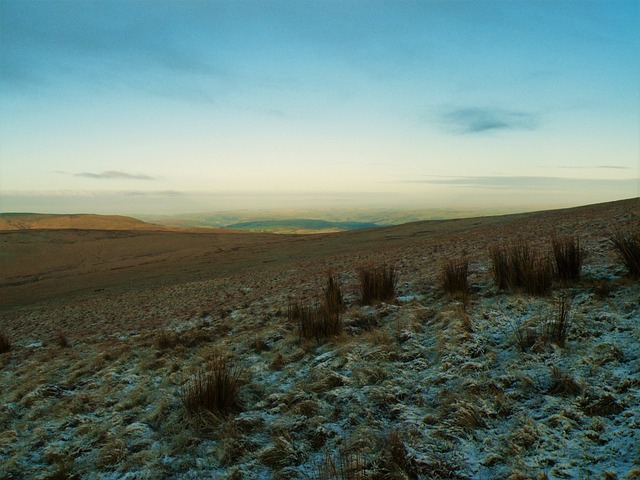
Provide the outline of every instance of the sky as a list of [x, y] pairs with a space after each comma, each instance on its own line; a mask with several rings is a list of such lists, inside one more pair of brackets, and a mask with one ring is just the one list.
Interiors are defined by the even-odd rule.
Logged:
[[461, 208], [530, 209], [579, 205], [640, 196], [640, 0], [566, 1], [259, 0], [207, 1], [177, 0], [0, 0], [0, 211], [56, 213], [165, 213], [274, 208]]

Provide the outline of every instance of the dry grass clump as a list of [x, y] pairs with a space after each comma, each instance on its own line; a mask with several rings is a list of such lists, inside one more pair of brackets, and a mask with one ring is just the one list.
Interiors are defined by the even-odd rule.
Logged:
[[511, 288], [512, 280], [512, 274], [508, 254], [505, 247], [497, 245], [493, 245], [490, 249], [490, 256], [492, 263], [492, 269], [495, 285], [501, 290], [505, 290]]
[[360, 268], [358, 272], [360, 281], [360, 290], [363, 304], [368, 305], [377, 302], [382, 302], [390, 300], [395, 297], [395, 291], [397, 284], [397, 274], [395, 266], [384, 265], [371, 265]]
[[587, 393], [579, 400], [578, 404], [579, 408], [588, 416], [604, 416], [615, 415], [624, 410], [624, 406], [618, 402], [614, 395], [607, 393], [602, 395], [598, 395], [591, 393]]
[[616, 253], [627, 269], [630, 276], [634, 278], [640, 278], [640, 225], [634, 230], [630, 228], [626, 230], [616, 230], [611, 233], [609, 238], [612, 243]]
[[342, 332], [344, 328], [340, 312], [332, 312], [324, 305], [301, 303], [290, 304], [288, 316], [290, 321], [297, 321], [299, 329], [299, 334], [302, 339], [321, 341], [332, 336], [338, 335]]
[[539, 352], [547, 345], [554, 344], [560, 347], [565, 347], [571, 325], [569, 313], [571, 309], [571, 305], [568, 299], [564, 295], [556, 300], [553, 305], [553, 317], [547, 321], [543, 321], [541, 326], [528, 323], [518, 323], [514, 321], [509, 322], [515, 339], [515, 343], [520, 351], [525, 352], [532, 351]]
[[511, 327], [513, 331], [516, 343], [516, 344], [521, 352], [526, 352], [532, 349], [536, 344], [539, 338], [539, 334], [537, 330], [533, 328], [514, 322], [510, 322]]
[[527, 293], [535, 295], [545, 294], [550, 290], [552, 281], [552, 271], [549, 259], [531, 248], [528, 242], [520, 241], [508, 248], [504, 246], [494, 246], [490, 248], [490, 255], [493, 267], [494, 280], [498, 288], [509, 290], [521, 290]]
[[442, 275], [442, 288], [448, 293], [453, 295], [458, 294], [465, 295], [468, 291], [468, 267], [469, 263], [467, 259], [448, 259], [443, 266]]
[[243, 373], [239, 368], [231, 366], [226, 357], [220, 355], [214, 357], [208, 364], [204, 371], [200, 371], [181, 387], [179, 396], [185, 408], [190, 415], [212, 414], [215, 416], [239, 410], [241, 406], [239, 395]]
[[166, 330], [161, 330], [157, 335], [155, 341], [155, 346], [160, 350], [166, 350], [172, 348], [176, 346], [178, 342], [178, 338], [174, 332], [170, 332]]
[[394, 479], [417, 478], [423, 478], [423, 468], [410, 456], [401, 434], [396, 428], [388, 433], [379, 438], [379, 444], [376, 449], [381, 452], [381, 455], [378, 475], [373, 478]]
[[551, 370], [551, 384], [547, 393], [554, 395], [562, 395], [573, 396], [581, 393], [583, 389], [570, 374], [566, 373], [556, 366], [553, 366]]
[[347, 439], [342, 447], [340, 447], [336, 455], [332, 455], [328, 450], [325, 450], [323, 461], [317, 467], [316, 476], [317, 480], [363, 480], [367, 478], [366, 465], [362, 452]]
[[323, 292], [324, 294], [322, 304], [313, 304], [301, 302], [295, 303], [290, 303], [288, 307], [288, 319], [293, 322], [297, 321], [301, 338], [309, 340], [315, 340], [318, 342], [332, 336], [340, 335], [344, 329], [342, 318], [342, 312], [344, 309], [344, 303], [338, 279], [335, 275], [330, 274], [327, 279], [327, 284]]
[[344, 309], [344, 301], [338, 277], [334, 274], [329, 274], [327, 277], [327, 283], [324, 289], [324, 307], [328, 312], [330, 314], [340, 314]]
[[70, 345], [70, 343], [67, 336], [63, 332], [59, 331], [55, 335], [53, 340], [55, 344], [62, 348], [68, 348]]
[[9, 338], [5, 333], [1, 332], [0, 333], [0, 354], [8, 352], [11, 350], [12, 346], [11, 342]]
[[556, 301], [555, 317], [553, 318], [544, 325], [544, 331], [543, 333], [545, 342], [555, 344], [560, 347], [564, 347], [567, 339], [570, 326], [570, 321], [569, 314], [571, 306], [568, 300], [564, 296]]
[[578, 236], [572, 236], [558, 237], [555, 233], [552, 237], [552, 248], [555, 265], [556, 274], [559, 280], [563, 282], [576, 281], [580, 279], [582, 265], [584, 260], [584, 252], [580, 245], [580, 240]]

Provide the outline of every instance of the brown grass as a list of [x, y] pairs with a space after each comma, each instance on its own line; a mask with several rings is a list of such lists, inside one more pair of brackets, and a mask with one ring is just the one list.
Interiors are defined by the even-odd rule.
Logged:
[[442, 270], [442, 288], [448, 293], [452, 295], [460, 294], [464, 296], [468, 291], [468, 269], [469, 263], [467, 259], [449, 259], [444, 264]]
[[1, 332], [0, 333], [0, 354], [5, 353], [10, 351], [12, 347], [12, 345], [9, 338], [5, 333]]
[[208, 364], [205, 370], [197, 373], [186, 383], [180, 388], [179, 395], [185, 408], [190, 415], [209, 414], [219, 415], [239, 410], [241, 406], [239, 395], [240, 388], [242, 384], [242, 371], [230, 365], [226, 357], [220, 355], [213, 358]]
[[288, 318], [290, 322], [298, 324], [300, 337], [303, 339], [320, 341], [328, 338], [332, 336], [340, 335], [344, 329], [342, 318], [342, 313], [344, 309], [344, 302], [339, 281], [336, 275], [330, 273], [327, 277], [327, 283], [323, 290], [322, 303], [311, 303], [301, 302], [289, 303], [288, 310]]
[[552, 269], [549, 259], [532, 248], [527, 241], [518, 241], [509, 248], [503, 245], [499, 246], [494, 245], [490, 249], [490, 255], [494, 280], [499, 289], [504, 289], [514, 291], [520, 290], [533, 295], [541, 295], [546, 293], [550, 290], [552, 281]]
[[552, 245], [553, 257], [555, 264], [555, 272], [559, 280], [562, 282], [578, 281], [580, 278], [582, 265], [584, 261], [584, 252], [580, 244], [579, 236], [570, 236], [560, 237], [555, 234], [552, 237]]
[[577, 395], [583, 391], [583, 388], [577, 383], [573, 377], [556, 366], [553, 366], [551, 370], [551, 375], [552, 381], [548, 391], [549, 394], [554, 395], [562, 395], [573, 396]]
[[569, 314], [571, 306], [567, 298], [564, 295], [555, 302], [555, 316], [549, 321], [545, 323], [543, 331], [544, 338], [546, 343], [553, 343], [560, 347], [564, 347], [566, 343], [570, 327], [570, 321]]
[[395, 298], [395, 291], [397, 284], [397, 274], [395, 266], [383, 265], [371, 265], [359, 268], [360, 288], [362, 303], [368, 305], [378, 302], [384, 302]]
[[300, 338], [319, 342], [333, 336], [341, 334], [344, 328], [340, 311], [330, 311], [326, 304], [321, 305], [300, 302], [289, 305], [288, 314], [290, 321], [297, 321]]
[[54, 339], [53, 340], [55, 344], [62, 348], [67, 348], [71, 345], [70, 344], [68, 337], [61, 330], [54, 335]]
[[155, 346], [160, 350], [166, 350], [174, 347], [178, 344], [178, 339], [175, 333], [165, 330], [161, 330], [157, 335], [155, 341]]
[[609, 237], [616, 253], [625, 266], [630, 276], [634, 278], [640, 278], [640, 225], [635, 230], [631, 228], [625, 230], [619, 229], [612, 232]]
[[341, 313], [344, 309], [344, 301], [339, 280], [336, 274], [329, 274], [327, 277], [327, 283], [324, 289], [324, 307], [329, 315], [336, 315]]
[[317, 468], [317, 480], [363, 480], [367, 478], [366, 467], [362, 453], [347, 439], [342, 447], [339, 448], [337, 453], [333, 455], [326, 449], [323, 460]]

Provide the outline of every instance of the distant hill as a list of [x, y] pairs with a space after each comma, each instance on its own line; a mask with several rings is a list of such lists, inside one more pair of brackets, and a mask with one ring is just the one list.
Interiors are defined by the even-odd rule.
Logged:
[[170, 228], [151, 224], [131, 217], [115, 215], [71, 214], [49, 214], [27, 213], [0, 213], [0, 230], [52, 229], [71, 229], [94, 230], [169, 230]]
[[347, 231], [378, 227], [376, 223], [362, 222], [341, 222], [312, 219], [283, 219], [279, 220], [271, 220], [249, 221], [227, 225], [226, 228], [231, 229], [238, 229], [252, 231], [272, 232], [283, 233], [299, 232], [338, 231]]

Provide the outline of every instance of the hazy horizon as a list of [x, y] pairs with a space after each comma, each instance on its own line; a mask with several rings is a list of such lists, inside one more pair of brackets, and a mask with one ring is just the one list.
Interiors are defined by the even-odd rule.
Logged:
[[584, 205], [640, 196], [640, 3], [634, 0], [569, 2], [357, 1], [123, 1], [117, 0], [52, 2], [0, 0], [0, 212], [129, 214], [173, 214], [217, 211], [303, 208], [480, 209], [523, 211]]

